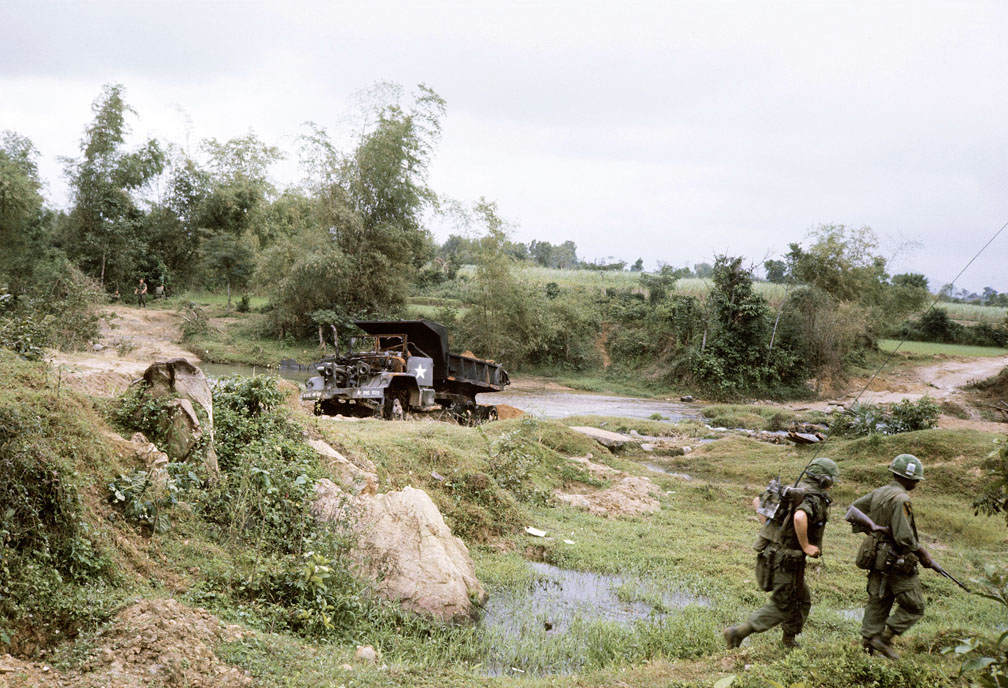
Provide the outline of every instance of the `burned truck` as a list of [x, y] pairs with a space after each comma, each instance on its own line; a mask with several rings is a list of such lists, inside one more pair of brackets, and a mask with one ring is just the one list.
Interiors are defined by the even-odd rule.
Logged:
[[380, 416], [388, 419], [401, 418], [411, 413], [441, 414], [465, 423], [479, 422], [496, 418], [496, 407], [476, 404], [475, 396], [480, 393], [502, 391], [510, 382], [507, 372], [497, 363], [468, 355], [449, 353], [447, 330], [440, 324], [426, 319], [382, 321], [354, 321], [366, 335], [351, 338], [348, 352], [324, 358], [314, 365], [316, 374], [307, 380], [300, 399], [315, 402], [316, 413], [329, 415]]

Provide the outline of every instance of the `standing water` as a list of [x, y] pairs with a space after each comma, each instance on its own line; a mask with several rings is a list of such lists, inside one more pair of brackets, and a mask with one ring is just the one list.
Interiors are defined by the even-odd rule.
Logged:
[[706, 598], [675, 590], [657, 582], [630, 576], [601, 574], [563, 569], [545, 563], [531, 562], [530, 566], [535, 574], [531, 586], [520, 590], [509, 590], [490, 597], [484, 609], [481, 625], [491, 650], [485, 666], [492, 675], [507, 673], [565, 673], [575, 671], [583, 665], [588, 645], [598, 637], [599, 624], [616, 626], [629, 630], [637, 623], [657, 623], [692, 606], [705, 608], [711, 604]]

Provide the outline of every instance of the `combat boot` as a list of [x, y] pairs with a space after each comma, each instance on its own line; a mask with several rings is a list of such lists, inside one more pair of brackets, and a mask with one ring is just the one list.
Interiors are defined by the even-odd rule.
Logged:
[[887, 625], [881, 634], [872, 637], [869, 641], [872, 648], [877, 651], [889, 660], [895, 661], [899, 660], [899, 656], [891, 646], [890, 644], [895, 634]]
[[786, 632], [783, 632], [781, 641], [783, 646], [790, 649], [799, 648], [800, 644], [796, 639], [796, 634]]
[[861, 643], [862, 647], [869, 656], [874, 655], [875, 650], [871, 643], [871, 639], [869, 638], [863, 637]]
[[731, 626], [723, 630], [723, 635], [728, 649], [738, 648], [743, 640], [755, 630], [747, 622], [736, 626]]

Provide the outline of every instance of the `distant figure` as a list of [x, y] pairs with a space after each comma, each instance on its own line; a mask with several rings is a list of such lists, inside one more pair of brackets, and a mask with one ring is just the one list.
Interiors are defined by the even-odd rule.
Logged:
[[113, 302], [119, 302], [121, 298], [120, 293], [118, 289], [117, 288], [111, 296], [110, 294], [110, 301]]
[[138, 286], [135, 290], [138, 300], [138, 305], [141, 307], [145, 307], [145, 299], [148, 292], [148, 287], [143, 277], [141, 277]]
[[166, 297], [166, 291], [163, 283], [155, 288], [155, 294], [156, 298], [165, 299]]

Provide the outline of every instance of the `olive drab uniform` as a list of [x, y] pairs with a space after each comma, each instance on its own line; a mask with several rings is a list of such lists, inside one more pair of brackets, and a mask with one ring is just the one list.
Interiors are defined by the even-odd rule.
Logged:
[[[762, 632], [780, 624], [785, 635], [794, 636], [801, 632], [811, 607], [811, 597], [809, 588], [805, 581], [806, 554], [802, 550], [795, 532], [792, 514], [788, 514], [783, 524], [778, 528], [771, 523], [764, 526], [755, 547], [759, 553], [757, 561], [757, 577], [763, 589], [772, 592], [769, 603], [751, 614], [747, 622], [753, 632]], [[807, 514], [809, 543], [821, 548], [831, 500], [825, 491], [815, 482], [802, 481], [798, 487], [806, 491], [805, 499], [795, 508]]]
[[[877, 525], [890, 528], [891, 535], [877, 533], [866, 537], [858, 556], [859, 564], [863, 563], [868, 569], [867, 591], [869, 596], [863, 617], [861, 633], [866, 640], [882, 633], [888, 626], [892, 633], [898, 635], [904, 633], [924, 615], [925, 603], [917, 568], [919, 543], [914, 516], [908, 492], [899, 483], [893, 482], [859, 498], [852, 504], [869, 516]], [[899, 608], [890, 615], [894, 603]]]

